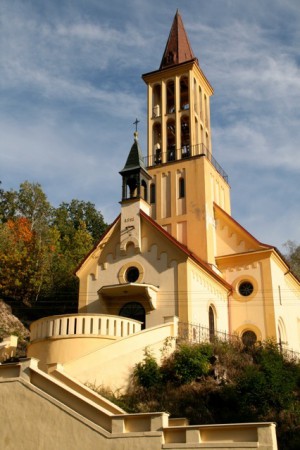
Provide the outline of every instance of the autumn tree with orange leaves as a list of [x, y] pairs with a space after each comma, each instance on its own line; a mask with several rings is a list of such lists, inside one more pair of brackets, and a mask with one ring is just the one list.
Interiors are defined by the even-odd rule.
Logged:
[[14, 220], [10, 219], [0, 226], [0, 292], [6, 297], [17, 299], [28, 305], [30, 305], [36, 301], [43, 288], [49, 287], [49, 279], [48, 272], [51, 266], [51, 259], [55, 248], [57, 236], [49, 231], [47, 241], [43, 242], [32, 227], [31, 221], [24, 217], [19, 217]]
[[78, 281], [74, 274], [75, 268], [96, 242], [105, 229], [106, 225], [101, 214], [92, 203], [74, 200], [69, 203], [64, 202], [57, 208], [53, 208], [48, 201], [46, 196], [39, 184], [26, 181], [21, 184], [18, 191], [0, 189], [0, 299], [18, 301], [31, 306], [42, 302], [42, 308], [50, 302], [56, 308], [54, 313], [64, 312], [71, 302], [73, 306], [77, 304], [78, 288]]

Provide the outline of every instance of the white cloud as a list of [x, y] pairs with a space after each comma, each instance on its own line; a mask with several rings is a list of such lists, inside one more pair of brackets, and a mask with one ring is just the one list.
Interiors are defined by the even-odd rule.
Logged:
[[[145, 153], [146, 88], [140, 78], [141, 74], [158, 68], [176, 8], [172, 0], [163, 2], [140, 0], [119, 1], [101, 2], [93, 0], [40, 2], [15, 0], [1, 5], [0, 44], [1, 98], [0, 117], [1, 139], [0, 165], [5, 188], [15, 187], [26, 179], [40, 182], [54, 204], [74, 197], [94, 201], [110, 221], [118, 213], [121, 183], [119, 174], [132, 142], [132, 123], [137, 116], [140, 120], [142, 147]], [[185, 2], [181, 7], [182, 16], [195, 54], [199, 57], [200, 65], [215, 89], [212, 107], [213, 154], [232, 179], [233, 210], [240, 221], [262, 240], [272, 239], [277, 244], [290, 238], [300, 241], [298, 226], [300, 219], [297, 206], [300, 200], [296, 182], [300, 167], [299, 147], [300, 135], [299, 119], [300, 85], [299, 61], [300, 11], [298, 0], [270, 0], [245, 2], [241, 0], [212, 0], [200, 6], [198, 1]], [[287, 204], [288, 222], [282, 213], [282, 202]], [[266, 217], [266, 210], [272, 219], [272, 229]]]

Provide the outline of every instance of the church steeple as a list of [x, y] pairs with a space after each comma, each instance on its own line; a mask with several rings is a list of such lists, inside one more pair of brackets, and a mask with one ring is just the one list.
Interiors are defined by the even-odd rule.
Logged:
[[[141, 149], [138, 140], [138, 133], [136, 128], [134, 135], [134, 142], [130, 150], [127, 160], [123, 169], [119, 172], [122, 177], [121, 225], [120, 230], [120, 251], [125, 254], [127, 246], [130, 243], [134, 245], [136, 253], [141, 251], [141, 221], [140, 212], [142, 209], [148, 216], [150, 213], [150, 206], [148, 198], [148, 185], [151, 178], [145, 167]], [[138, 121], [135, 121], [136, 127]]]
[[195, 59], [189, 40], [187, 35], [180, 15], [178, 9], [175, 15], [168, 39], [162, 59], [160, 66], [160, 70], [173, 65], [178, 64]]
[[152, 178], [150, 189], [155, 195], [151, 196], [151, 216], [173, 236], [197, 255], [211, 264], [215, 264], [215, 247], [216, 243], [215, 232], [214, 202], [230, 215], [230, 191], [226, 174], [212, 156], [210, 117], [210, 97], [213, 93], [213, 89], [200, 67], [198, 61], [193, 52], [178, 9], [175, 15], [159, 69], [142, 76], [148, 87], [148, 154], [147, 169]]
[[122, 201], [130, 199], [142, 198], [147, 201], [148, 200], [147, 185], [148, 180], [152, 178], [151, 177], [146, 170], [141, 150], [139, 145], [138, 138], [138, 133], [139, 132], [135, 131], [134, 136], [134, 142], [129, 153], [127, 160], [123, 169], [119, 172], [121, 175], [123, 180], [122, 189]]

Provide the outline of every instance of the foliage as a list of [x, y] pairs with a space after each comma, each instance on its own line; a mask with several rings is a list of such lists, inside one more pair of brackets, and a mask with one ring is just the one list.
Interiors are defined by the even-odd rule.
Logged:
[[106, 224], [101, 213], [97, 211], [94, 204], [90, 202], [85, 202], [74, 199], [69, 203], [64, 202], [59, 205], [59, 207], [55, 210], [53, 223], [60, 231], [62, 239], [66, 238], [70, 239], [77, 230], [84, 228], [92, 239], [93, 244], [96, 243], [104, 232], [107, 225]]
[[288, 240], [284, 245], [287, 250], [287, 254], [285, 256], [292, 270], [299, 279], [300, 277], [300, 246], [296, 244], [296, 242]]
[[19, 190], [6, 191], [0, 188], [0, 296], [7, 301], [14, 305], [18, 302], [30, 306], [34, 305], [37, 316], [56, 313], [75, 312], [78, 298], [78, 281], [73, 273], [80, 262], [93, 246], [95, 242], [104, 231], [106, 226], [102, 215], [91, 202], [85, 202], [74, 199], [69, 203], [64, 202], [57, 208], [52, 207], [48, 201], [46, 195], [39, 184], [26, 181], [20, 185]]
[[171, 380], [175, 384], [180, 385], [189, 383], [203, 375], [207, 375], [210, 368], [209, 358], [212, 356], [212, 351], [210, 346], [206, 345], [181, 345], [171, 356], [170, 358], [166, 359], [162, 367], [162, 373], [165, 380]]
[[158, 386], [162, 380], [162, 375], [158, 364], [156, 360], [147, 348], [145, 351], [145, 356], [142, 362], [139, 363], [135, 366], [133, 375], [136, 380], [137, 384], [142, 387], [147, 389]]
[[5, 223], [0, 225], [0, 291], [4, 297], [12, 297], [27, 304], [33, 303], [37, 298], [42, 288], [43, 284], [46, 286], [49, 280], [48, 273], [51, 261], [51, 256], [53, 252], [53, 243], [55, 236], [51, 235], [50, 230], [47, 237], [47, 241], [42, 241], [33, 229], [30, 221], [23, 216], [14, 220], [10, 219]]

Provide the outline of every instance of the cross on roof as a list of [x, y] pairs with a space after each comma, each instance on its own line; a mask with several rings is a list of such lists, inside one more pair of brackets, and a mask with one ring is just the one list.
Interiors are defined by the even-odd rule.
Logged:
[[136, 118], [135, 122], [132, 123], [136, 126], [136, 130], [135, 131], [137, 132], [138, 123], [141, 122]]

